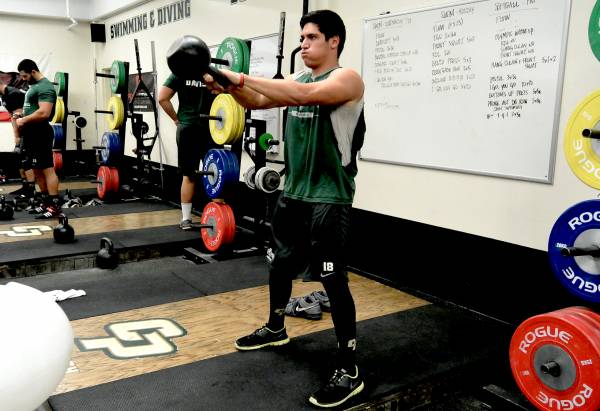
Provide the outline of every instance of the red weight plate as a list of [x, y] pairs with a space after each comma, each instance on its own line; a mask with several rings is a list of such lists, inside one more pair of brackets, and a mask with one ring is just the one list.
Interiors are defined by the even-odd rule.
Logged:
[[213, 225], [213, 229], [207, 228], [201, 229], [201, 236], [204, 244], [209, 251], [215, 252], [223, 245], [227, 229], [227, 219], [221, 207], [216, 202], [210, 202], [205, 207], [202, 214], [201, 224], [209, 224]]
[[227, 227], [225, 239], [223, 244], [231, 244], [235, 237], [235, 218], [231, 207], [227, 204], [223, 203], [219, 203], [223, 212], [227, 219]]
[[110, 169], [112, 178], [111, 183], [112, 183], [110, 191], [116, 193], [118, 193], [120, 188], [120, 184], [119, 175], [118, 169], [115, 167], [111, 167]]
[[111, 177], [110, 169], [106, 166], [100, 166], [98, 170], [97, 179], [98, 183], [97, 184], [97, 191], [99, 199], [103, 200], [109, 190], [112, 178]]
[[600, 374], [596, 371], [600, 360], [597, 337], [592, 321], [586, 321], [581, 314], [567, 310], [560, 310], [552, 313], [538, 315], [528, 319], [519, 326], [512, 337], [510, 347], [510, 361], [513, 375], [519, 387], [528, 399], [540, 410], [596, 410], [600, 408]]
[[566, 310], [570, 312], [577, 312], [593, 321], [597, 325], [597, 329], [600, 334], [600, 314], [597, 313], [588, 308], [581, 306], [572, 306], [574, 307], [569, 307], [564, 310]]
[[62, 153], [60, 152], [55, 152], [57, 151], [53, 152], [53, 161], [54, 169], [57, 171], [61, 170], [63, 166], [63, 162]]

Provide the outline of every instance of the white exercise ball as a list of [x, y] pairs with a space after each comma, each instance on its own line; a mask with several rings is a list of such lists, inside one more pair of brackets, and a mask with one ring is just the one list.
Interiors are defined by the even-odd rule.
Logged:
[[31, 411], [40, 406], [54, 391], [64, 376], [70, 361], [73, 344], [73, 332], [68, 319], [64, 312], [53, 299], [37, 289], [13, 282], [0, 286], [0, 410], [21, 411]]

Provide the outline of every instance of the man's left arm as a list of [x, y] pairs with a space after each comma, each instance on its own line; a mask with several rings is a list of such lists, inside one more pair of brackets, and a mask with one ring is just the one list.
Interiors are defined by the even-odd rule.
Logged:
[[49, 102], [39, 102], [39, 109], [27, 116], [17, 119], [17, 123], [18, 127], [23, 127], [23, 125], [31, 123], [40, 123], [45, 121], [49, 121], [52, 111], [54, 104]]
[[[283, 81], [250, 76], [244, 76], [244, 83], [243, 87], [248, 87], [259, 93], [264, 95], [281, 106], [331, 105], [338, 106], [346, 103], [350, 101], [358, 101], [362, 97], [364, 90], [364, 84], [358, 73], [351, 69], [345, 68], [336, 69], [326, 80], [310, 83], [301, 83], [293, 81]], [[240, 85], [238, 80], [236, 85]]]

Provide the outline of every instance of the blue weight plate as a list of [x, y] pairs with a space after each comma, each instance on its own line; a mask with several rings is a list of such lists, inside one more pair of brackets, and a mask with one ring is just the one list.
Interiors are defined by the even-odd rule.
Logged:
[[550, 233], [548, 245], [548, 253], [554, 273], [564, 287], [576, 296], [591, 302], [600, 302], [600, 258], [589, 255], [569, 256], [563, 256], [560, 251], [566, 247], [574, 247], [586, 249], [592, 249], [600, 246], [600, 200], [596, 199], [578, 203], [568, 209], [557, 219]]
[[122, 151], [122, 147], [121, 140], [118, 133], [116, 132], [111, 132], [109, 137], [109, 141], [110, 143], [109, 148], [111, 163], [113, 163], [119, 159]]
[[109, 144], [110, 146], [109, 132], [105, 132], [102, 137], [101, 141], [101, 145], [103, 148], [100, 153], [101, 158], [101, 162], [102, 164], [106, 164], [108, 163], [110, 154], [109, 153]]
[[217, 174], [214, 176], [203, 175], [203, 186], [208, 197], [212, 199], [219, 197], [223, 189], [225, 175], [227, 166], [226, 164], [226, 160], [221, 150], [216, 149], [212, 149], [207, 152], [203, 162], [203, 171], [213, 171]]
[[64, 132], [62, 126], [62, 124], [51, 124], [53, 131], [54, 136], [53, 147], [55, 149], [62, 149], [66, 148], [65, 145], [65, 141]]
[[226, 184], [233, 184], [239, 180], [239, 164], [236, 155], [232, 151], [228, 150], [222, 151], [227, 159], [228, 168], [227, 166], [227, 175]]

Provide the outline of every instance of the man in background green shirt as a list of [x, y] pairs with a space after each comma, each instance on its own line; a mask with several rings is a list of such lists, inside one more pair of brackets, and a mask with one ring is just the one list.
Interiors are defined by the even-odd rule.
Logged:
[[[212, 99], [199, 80], [180, 79], [171, 73], [159, 91], [159, 104], [177, 127], [176, 136], [178, 151], [178, 171], [183, 175], [180, 195], [182, 212], [181, 229], [188, 230], [192, 228], [191, 209], [196, 183], [196, 173], [199, 169], [200, 161], [206, 154], [209, 149], [214, 147], [209, 131], [207, 122], [200, 119], [200, 114], [208, 111], [209, 104]], [[176, 93], [178, 97], [178, 108], [176, 112], [171, 101]]]
[[19, 74], [24, 81], [28, 82], [30, 86], [25, 97], [23, 108], [23, 117], [19, 118], [16, 123], [20, 131], [22, 141], [22, 149], [24, 153], [24, 168], [29, 167], [33, 169], [43, 198], [41, 207], [39, 208], [40, 214], [37, 218], [48, 218], [57, 217], [61, 211], [58, 193], [59, 187], [59, 181], [54, 169], [52, 149], [54, 134], [48, 119], [52, 118], [57, 97], [53, 84], [40, 72], [36, 63], [29, 59], [23, 59], [18, 66]]

